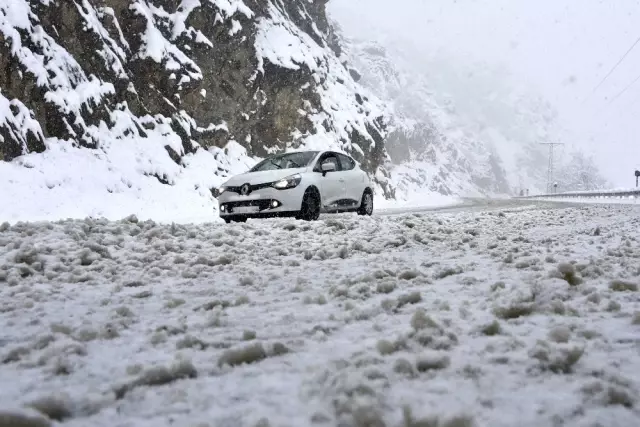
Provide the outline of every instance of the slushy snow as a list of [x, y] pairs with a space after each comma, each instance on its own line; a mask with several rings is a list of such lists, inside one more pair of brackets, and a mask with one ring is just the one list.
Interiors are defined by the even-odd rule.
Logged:
[[485, 426], [497, 427], [588, 426], [628, 427], [638, 424], [640, 388], [638, 342], [640, 323], [640, 213], [635, 206], [587, 206], [575, 208], [543, 203], [502, 201], [487, 209], [454, 208], [447, 211], [366, 217], [336, 214], [311, 223], [292, 220], [249, 221], [245, 224], [164, 225], [131, 217], [115, 222], [97, 219], [0, 225], [0, 419], [32, 419], [32, 425], [99, 426]]

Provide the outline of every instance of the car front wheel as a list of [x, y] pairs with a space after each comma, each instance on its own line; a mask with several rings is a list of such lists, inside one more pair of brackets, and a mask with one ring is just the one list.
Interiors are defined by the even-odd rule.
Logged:
[[320, 203], [320, 196], [317, 190], [313, 188], [308, 188], [304, 194], [301, 206], [301, 210], [297, 217], [299, 219], [307, 221], [314, 221], [318, 219], [320, 215], [321, 206]]
[[235, 216], [237, 217], [230, 217], [232, 218], [226, 217], [228, 218], [224, 218], [224, 220], [227, 224], [233, 222], [244, 223], [247, 221], [247, 217], [239, 216]]
[[365, 190], [362, 197], [361, 204], [360, 208], [359, 208], [357, 213], [360, 215], [364, 215], [371, 216], [373, 212], [373, 193], [369, 190]]

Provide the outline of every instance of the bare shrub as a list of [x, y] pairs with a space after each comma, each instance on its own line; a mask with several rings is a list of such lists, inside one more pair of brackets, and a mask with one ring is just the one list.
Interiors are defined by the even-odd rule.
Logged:
[[57, 421], [62, 421], [71, 417], [72, 416], [71, 403], [66, 396], [56, 396], [53, 395], [49, 396], [44, 396], [37, 399], [26, 405], [36, 410], [50, 419]]
[[119, 386], [114, 389], [117, 399], [122, 399], [129, 392], [137, 387], [148, 386], [159, 386], [168, 384], [182, 379], [191, 378], [196, 378], [198, 374], [196, 369], [190, 361], [180, 361], [167, 368], [163, 366], [152, 367], [144, 371], [138, 378], [131, 382]]
[[443, 353], [437, 352], [431, 352], [420, 355], [416, 361], [416, 368], [418, 372], [424, 372], [432, 370], [441, 370], [447, 368], [450, 364], [450, 359], [448, 355]]
[[461, 274], [464, 272], [463, 268], [459, 266], [454, 266], [452, 267], [446, 267], [439, 270], [433, 276], [435, 280], [443, 279], [450, 276]]
[[414, 270], [406, 270], [399, 273], [398, 278], [404, 280], [411, 280], [417, 278], [420, 274], [418, 271]]
[[50, 420], [39, 414], [35, 411], [29, 411], [23, 410], [19, 411], [15, 410], [0, 410], [0, 427], [50, 427], [52, 424]]
[[553, 342], [560, 343], [567, 343], [571, 337], [571, 330], [566, 326], [559, 326], [550, 330], [548, 335], [549, 339]]
[[572, 372], [573, 367], [580, 359], [584, 353], [584, 348], [573, 345], [560, 345], [552, 346], [547, 342], [539, 340], [529, 353], [530, 356], [538, 361], [539, 368], [550, 371], [554, 373], [560, 373], [567, 374]]
[[489, 336], [493, 336], [501, 334], [502, 330], [500, 323], [496, 320], [485, 326], [481, 329], [482, 334]]
[[581, 277], [577, 273], [576, 269], [574, 265], [570, 263], [562, 263], [557, 266], [556, 271], [552, 272], [550, 276], [562, 279], [566, 281], [570, 286], [575, 286], [580, 285], [583, 281]]
[[533, 303], [525, 302], [514, 302], [506, 306], [498, 307], [494, 309], [494, 313], [498, 318], [507, 320], [508, 319], [514, 319], [530, 315], [534, 312], [535, 308]]
[[422, 301], [422, 297], [419, 291], [414, 291], [407, 294], [402, 295], [397, 298], [397, 307], [400, 308], [408, 304], [416, 304]]
[[619, 292], [638, 292], [638, 284], [630, 281], [619, 279], [617, 279], [610, 282], [609, 287], [612, 291]]
[[246, 341], [250, 341], [256, 339], [257, 335], [255, 331], [251, 330], [246, 330], [244, 331], [243, 332], [242, 339]]
[[218, 366], [228, 365], [231, 366], [235, 366], [243, 364], [249, 364], [258, 362], [267, 358], [267, 354], [262, 343], [257, 343], [247, 345], [243, 347], [235, 349], [230, 349], [224, 352], [218, 361]]
[[410, 322], [413, 329], [418, 330], [429, 328], [434, 328], [438, 329], [440, 327], [431, 317], [427, 315], [425, 309], [418, 309], [412, 317]]
[[396, 341], [396, 343], [388, 340], [382, 339], [377, 342], [376, 347], [378, 351], [382, 355], [389, 355], [394, 353], [400, 350], [400, 343]]

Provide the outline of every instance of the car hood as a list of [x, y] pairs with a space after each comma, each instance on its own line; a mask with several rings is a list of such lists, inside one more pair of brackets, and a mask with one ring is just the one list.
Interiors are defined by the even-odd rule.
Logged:
[[249, 172], [231, 177], [230, 179], [223, 184], [223, 186], [240, 186], [246, 183], [253, 185], [274, 182], [292, 175], [306, 171], [306, 168], [293, 168], [295, 169], [271, 170], [265, 171]]

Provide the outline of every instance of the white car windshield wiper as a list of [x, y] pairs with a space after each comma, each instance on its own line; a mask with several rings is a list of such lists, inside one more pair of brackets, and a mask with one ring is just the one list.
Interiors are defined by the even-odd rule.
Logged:
[[276, 162], [274, 159], [270, 159], [270, 163], [271, 163], [277, 167], [278, 169], [282, 169], [282, 166], [277, 163]]
[[289, 162], [296, 168], [301, 168], [301, 166], [297, 163], [294, 161], [290, 159], [289, 158]]

